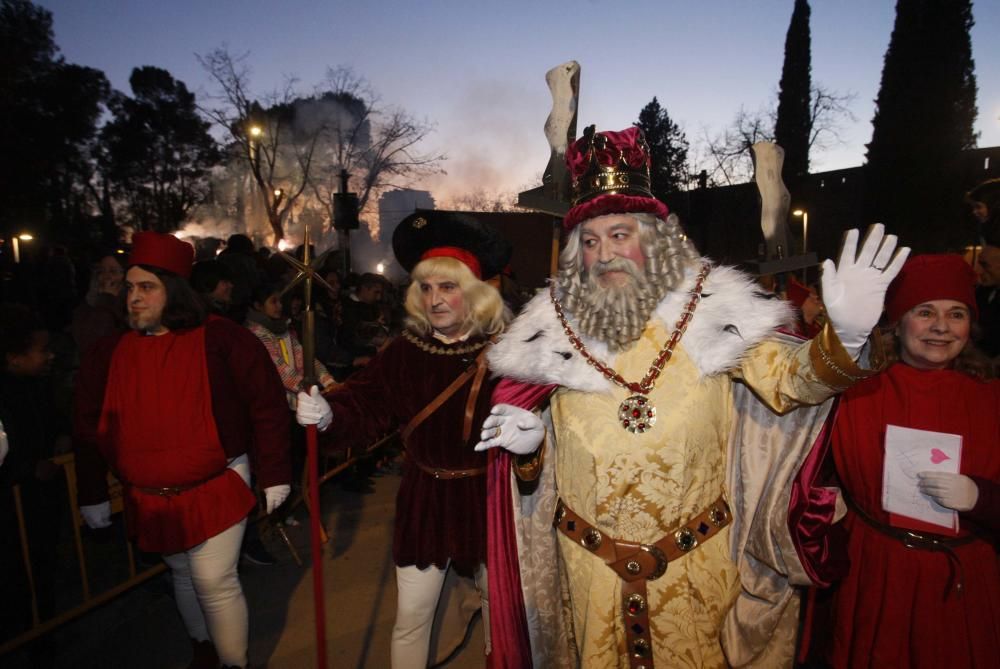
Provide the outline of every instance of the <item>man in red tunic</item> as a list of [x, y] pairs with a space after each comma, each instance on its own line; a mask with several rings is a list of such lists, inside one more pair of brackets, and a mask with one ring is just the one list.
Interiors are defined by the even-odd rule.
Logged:
[[393, 669], [423, 669], [427, 666], [434, 613], [449, 569], [461, 576], [475, 579], [483, 598], [484, 619], [489, 630], [485, 587], [486, 527], [486, 454], [473, 451], [480, 436], [479, 427], [488, 414], [493, 383], [486, 373], [485, 354], [490, 338], [504, 326], [504, 306], [497, 290], [482, 280], [497, 275], [510, 258], [510, 246], [492, 228], [467, 215], [428, 211], [415, 213], [400, 223], [393, 236], [393, 249], [401, 265], [411, 273], [412, 282], [406, 297], [407, 324], [403, 335], [391, 342], [374, 360], [324, 399], [313, 388], [313, 394], [299, 393], [297, 417], [301, 424], [316, 424], [338, 446], [367, 445], [398, 427], [408, 453], [397, 498], [393, 550], [398, 589], [397, 614], [392, 636], [391, 661]]
[[237, 572], [240, 544], [255, 497], [249, 485], [251, 466], [265, 494], [268, 514], [290, 494], [289, 424], [283, 388], [267, 352], [255, 336], [230, 320], [209, 315], [188, 284], [194, 248], [170, 235], [142, 231], [135, 235], [126, 282], [130, 331], [97, 342], [81, 366], [75, 397], [74, 417], [81, 514], [92, 529], [111, 524], [106, 479], [108, 465], [123, 485], [127, 528], [141, 550], [162, 553], [172, 573], [178, 607], [195, 648], [191, 667], [247, 667], [247, 609]]

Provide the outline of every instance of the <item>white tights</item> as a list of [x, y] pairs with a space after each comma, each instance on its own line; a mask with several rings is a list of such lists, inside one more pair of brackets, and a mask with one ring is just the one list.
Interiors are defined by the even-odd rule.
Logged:
[[[248, 610], [237, 572], [237, 568], [241, 545], [247, 521], [243, 520], [189, 550], [164, 556], [164, 560], [171, 570], [177, 605], [189, 636], [196, 641], [212, 640], [222, 665], [247, 667], [248, 629]], [[249, 483], [249, 470], [245, 456], [240, 456], [229, 465]]]
[[[398, 592], [397, 611], [391, 642], [391, 669], [427, 669], [430, 639], [437, 606], [448, 569], [440, 569], [432, 565], [424, 570], [414, 566], [396, 567]], [[483, 622], [486, 626], [488, 640], [488, 592], [485, 565], [480, 565], [475, 574], [476, 585], [482, 601]]]

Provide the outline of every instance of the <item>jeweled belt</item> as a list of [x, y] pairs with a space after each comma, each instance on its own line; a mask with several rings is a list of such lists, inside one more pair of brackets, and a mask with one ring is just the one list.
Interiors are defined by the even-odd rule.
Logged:
[[647, 598], [647, 581], [656, 580], [665, 574], [669, 562], [680, 558], [717, 534], [732, 521], [728, 505], [721, 496], [696, 517], [666, 534], [652, 545], [614, 539], [581, 518], [560, 499], [557, 506], [553, 524], [559, 531], [603, 560], [622, 580], [622, 614], [626, 631], [627, 649], [631, 669], [653, 669], [653, 661]]

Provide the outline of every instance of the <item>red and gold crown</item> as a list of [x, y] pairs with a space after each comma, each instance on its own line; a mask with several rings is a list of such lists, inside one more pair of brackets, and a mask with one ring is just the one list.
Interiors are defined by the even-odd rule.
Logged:
[[568, 147], [566, 155], [567, 168], [572, 178], [573, 192], [573, 206], [564, 219], [563, 225], [568, 231], [584, 220], [605, 214], [647, 212], [664, 219], [668, 213], [666, 205], [653, 197], [650, 185], [650, 151], [642, 130], [636, 126], [617, 132], [609, 131], [597, 132], [593, 125], [585, 129], [583, 136]]

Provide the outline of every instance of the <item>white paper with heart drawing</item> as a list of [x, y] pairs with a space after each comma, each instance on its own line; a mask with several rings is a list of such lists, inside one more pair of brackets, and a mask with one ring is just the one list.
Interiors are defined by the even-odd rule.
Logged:
[[888, 512], [913, 518], [956, 531], [958, 527], [958, 514], [954, 511], [941, 506], [919, 491], [917, 473], [927, 471], [960, 473], [962, 437], [958, 435], [888, 425], [886, 430], [882, 496], [883, 509]]

